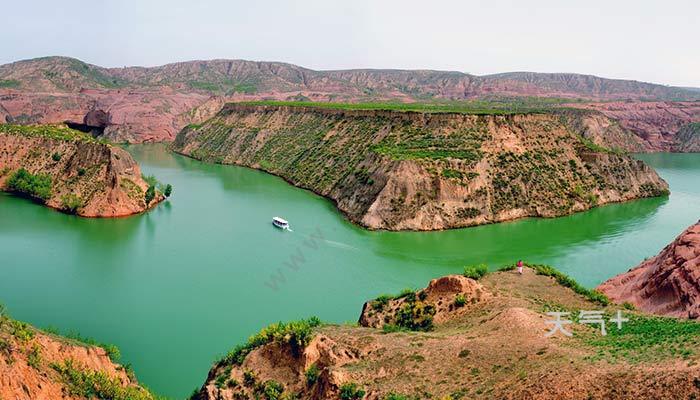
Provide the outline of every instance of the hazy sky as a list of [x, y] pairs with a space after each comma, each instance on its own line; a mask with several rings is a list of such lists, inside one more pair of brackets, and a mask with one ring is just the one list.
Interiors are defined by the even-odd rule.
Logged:
[[700, 87], [700, 0], [585, 0], [423, 0], [298, 0], [294, 1], [268, 0], [60, 0], [4, 0], [0, 6], [3, 16], [0, 44], [0, 63], [48, 55], [65, 55], [103, 66], [143, 65], [148, 66], [193, 59], [232, 58], [288, 62], [315, 69], [385, 68], [456, 70], [480, 75], [507, 71], [574, 72], [676, 85]]

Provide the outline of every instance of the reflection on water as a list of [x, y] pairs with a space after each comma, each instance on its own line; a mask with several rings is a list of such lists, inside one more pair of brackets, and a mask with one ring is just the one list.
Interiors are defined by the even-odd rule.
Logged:
[[[173, 197], [145, 215], [113, 220], [83, 219], [61, 214], [14, 197], [0, 194], [0, 250], [5, 260], [0, 266], [0, 296], [16, 317], [41, 326], [52, 325], [119, 345], [125, 362], [132, 364], [141, 380], [162, 394], [182, 398], [203, 381], [213, 359], [269, 322], [317, 315], [326, 321], [355, 321], [364, 300], [407, 287], [419, 287], [438, 275], [460, 272], [464, 265], [484, 262], [493, 267], [519, 259], [552, 264], [590, 287], [654, 254], [700, 216], [700, 155], [642, 155], [671, 184], [671, 196], [597, 208], [588, 212], [557, 219], [536, 219], [442, 232], [372, 232], [353, 226], [336, 211], [331, 203], [307, 191], [293, 188], [277, 177], [245, 168], [206, 164], [168, 153], [162, 145], [128, 146], [145, 171], [174, 186]], [[272, 227], [269, 220], [276, 214], [290, 220], [294, 232], [282, 232]]]

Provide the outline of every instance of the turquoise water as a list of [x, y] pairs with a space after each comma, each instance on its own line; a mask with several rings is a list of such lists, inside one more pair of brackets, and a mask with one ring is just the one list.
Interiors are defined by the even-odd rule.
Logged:
[[[414, 233], [370, 232], [351, 225], [327, 201], [272, 176], [245, 168], [205, 164], [169, 153], [160, 145], [128, 147], [147, 174], [153, 174], [176, 188], [170, 200], [145, 215], [113, 220], [83, 219], [65, 215], [9, 195], [0, 196], [0, 297], [15, 317], [40, 327], [53, 326], [120, 346], [124, 363], [131, 363], [141, 381], [159, 393], [181, 399], [202, 383], [213, 360], [269, 322], [315, 316], [334, 322], [356, 321], [363, 302], [380, 294], [425, 285], [430, 278], [461, 271], [464, 265], [484, 262], [494, 267], [518, 259], [551, 264], [591, 287], [653, 255], [700, 217], [700, 154], [664, 154], [639, 156], [654, 166], [671, 185], [672, 196], [603, 207], [588, 212], [557, 219], [533, 219], [453, 231]], [[270, 219], [277, 214], [289, 220], [294, 232], [283, 232], [271, 227]]]

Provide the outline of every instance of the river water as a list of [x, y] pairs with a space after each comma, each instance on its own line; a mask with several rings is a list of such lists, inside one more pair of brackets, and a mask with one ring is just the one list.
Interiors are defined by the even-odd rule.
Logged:
[[[175, 187], [171, 199], [145, 215], [113, 220], [86, 219], [65, 215], [10, 195], [0, 194], [0, 299], [15, 317], [41, 327], [52, 326], [120, 346], [123, 363], [131, 363], [141, 381], [160, 394], [182, 399], [203, 382], [213, 360], [269, 322], [317, 316], [328, 322], [355, 322], [364, 301], [380, 294], [425, 286], [429, 279], [446, 274], [462, 272], [463, 266], [482, 262], [494, 267], [519, 259], [551, 264], [590, 287], [651, 257], [700, 216], [700, 154], [658, 154], [638, 156], [652, 165], [670, 184], [672, 196], [601, 207], [584, 213], [556, 219], [529, 219], [509, 223], [441, 232], [370, 232], [349, 224], [329, 201], [261, 172], [234, 166], [210, 165], [169, 153], [162, 144], [127, 147], [146, 172]], [[276, 230], [270, 223], [272, 216], [289, 219], [293, 232]]]

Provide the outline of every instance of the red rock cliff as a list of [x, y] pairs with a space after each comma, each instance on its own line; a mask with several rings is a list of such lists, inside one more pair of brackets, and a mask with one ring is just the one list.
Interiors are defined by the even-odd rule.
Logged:
[[617, 276], [603, 283], [598, 288], [614, 301], [620, 303], [628, 302], [633, 304], [641, 310], [655, 314], [696, 319], [700, 316], [700, 221], [689, 228], [664, 249], [655, 257], [645, 261], [637, 267], [623, 274]]

